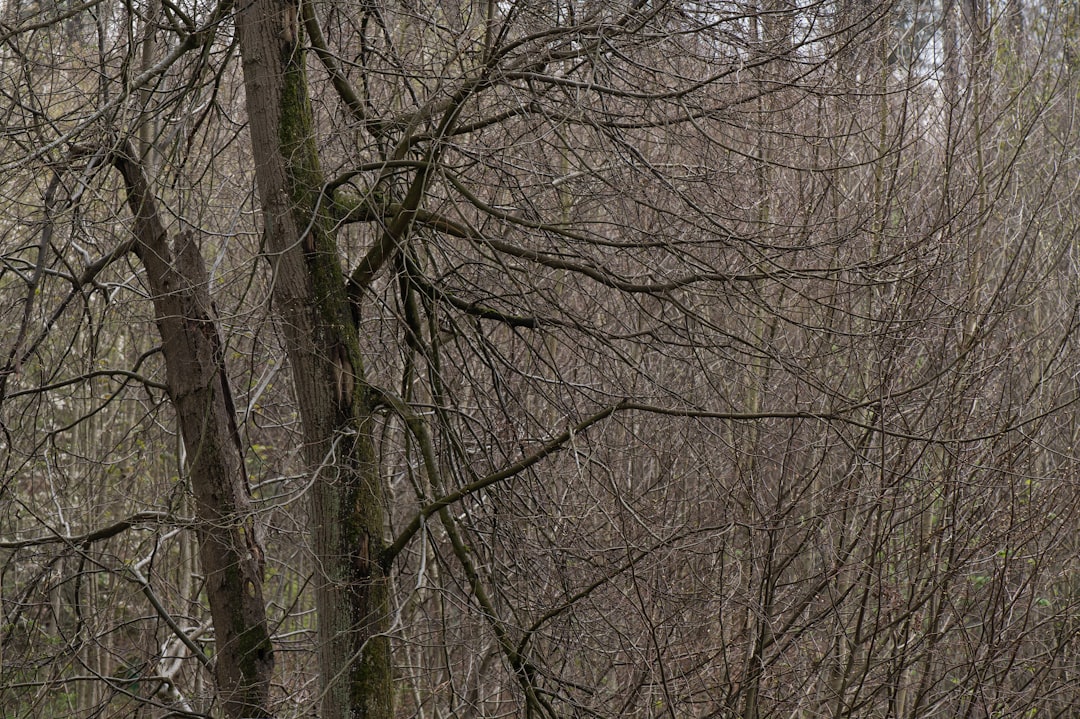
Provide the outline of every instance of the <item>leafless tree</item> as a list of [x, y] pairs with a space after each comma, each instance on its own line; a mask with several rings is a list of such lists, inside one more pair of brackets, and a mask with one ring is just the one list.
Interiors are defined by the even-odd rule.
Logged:
[[0, 11], [3, 195], [0, 216], [0, 434], [3, 450], [0, 508], [0, 711], [6, 716], [830, 716], [1070, 716], [1077, 701], [1076, 431], [1078, 290], [1075, 242], [1076, 16], [1067, 7], [1010, 0], [615, 2], [343, 2], [157, 0], [123, 3], [8, 0]]

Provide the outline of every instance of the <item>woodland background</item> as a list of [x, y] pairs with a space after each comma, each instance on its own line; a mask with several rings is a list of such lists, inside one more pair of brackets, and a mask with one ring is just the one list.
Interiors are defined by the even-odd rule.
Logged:
[[1080, 4], [1034, 0], [772, 0], [696, 2], [609, 0], [2, 0], [0, 23], [0, 715], [7, 717], [1080, 717], [1080, 214]]

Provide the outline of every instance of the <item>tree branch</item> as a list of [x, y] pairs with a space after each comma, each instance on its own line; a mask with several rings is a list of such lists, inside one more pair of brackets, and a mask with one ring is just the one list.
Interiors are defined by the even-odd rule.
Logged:
[[[621, 402], [607, 407], [579, 422], [545, 443], [541, 448], [498, 471], [481, 478], [435, 500], [421, 509], [387, 549], [383, 553], [381, 561], [387, 568], [421, 527], [423, 521], [440, 510], [482, 489], [514, 476], [536, 464], [557, 451], [577, 434], [591, 426], [609, 417], [617, 411], [624, 408], [625, 404]], [[400, 400], [392, 401], [393, 407], [411, 427], [412, 412]]]
[[148, 511], [136, 513], [115, 523], [77, 535], [66, 536], [58, 533], [37, 537], [18, 540], [14, 539], [0, 540], [0, 549], [23, 549], [29, 547], [53, 544], [63, 544], [84, 547], [92, 543], [106, 540], [139, 525], [157, 525], [165, 523], [182, 524], [189, 523], [193, 520], [179, 519], [167, 512]]

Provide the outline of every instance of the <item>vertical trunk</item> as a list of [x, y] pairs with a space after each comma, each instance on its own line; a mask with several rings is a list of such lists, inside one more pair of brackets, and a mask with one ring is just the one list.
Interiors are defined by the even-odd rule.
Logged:
[[113, 159], [125, 181], [129, 206], [135, 216], [135, 249], [146, 269], [163, 346], [169, 392], [179, 418], [199, 521], [199, 547], [216, 639], [216, 682], [226, 717], [268, 717], [273, 658], [262, 591], [262, 552], [257, 542], [235, 412], [223, 363], [221, 340], [207, 285], [208, 280], [201, 256], [191, 237], [180, 237], [174, 255], [140, 165], [125, 155]]
[[274, 304], [282, 319], [304, 429], [306, 460], [313, 474], [312, 535], [319, 576], [316, 585], [324, 718], [386, 719], [392, 715], [391, 671], [387, 636], [388, 599], [386, 581], [378, 561], [383, 542], [383, 499], [374, 453], [372, 410], [363, 387], [362, 359], [331, 222], [319, 197], [324, 183], [316, 151], [296, 0], [256, 0], [238, 6], [236, 21], [243, 63], [246, 97], [257, 182], [262, 203], [265, 240], [274, 276]]

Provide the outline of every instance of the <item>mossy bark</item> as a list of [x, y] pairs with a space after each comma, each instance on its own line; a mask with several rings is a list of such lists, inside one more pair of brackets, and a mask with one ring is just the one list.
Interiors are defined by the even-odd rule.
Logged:
[[317, 154], [297, 3], [283, 0], [257, 0], [238, 6], [237, 20], [257, 181], [262, 205], [266, 248], [273, 271], [274, 306], [282, 321], [303, 424], [307, 464], [314, 475], [311, 526], [317, 568], [316, 603], [318, 612], [323, 717], [358, 717], [388, 719], [392, 716], [392, 671], [386, 634], [389, 610], [386, 580], [378, 559], [383, 547], [383, 497], [374, 449], [374, 414], [363, 388], [363, 364], [336, 242], [329, 204], [320, 198], [324, 181]]

